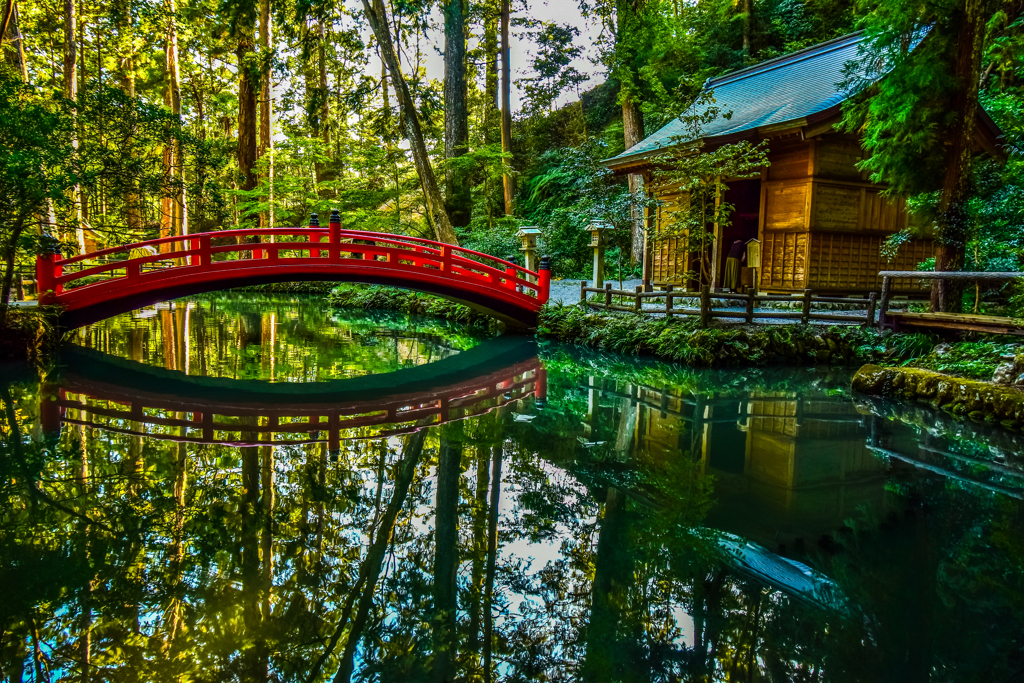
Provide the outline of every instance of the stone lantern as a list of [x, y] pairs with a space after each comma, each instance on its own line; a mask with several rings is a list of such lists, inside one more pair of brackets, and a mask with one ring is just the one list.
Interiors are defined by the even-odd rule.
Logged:
[[587, 228], [591, 234], [591, 240], [590, 245], [593, 250], [593, 279], [595, 288], [602, 288], [604, 285], [604, 251], [606, 244], [606, 240], [605, 233], [613, 228], [609, 221], [592, 221]]
[[517, 235], [522, 240], [522, 246], [520, 250], [524, 253], [525, 268], [528, 270], [536, 272], [538, 268], [537, 251], [537, 239], [541, 234], [541, 230], [535, 226], [524, 226], [518, 230]]

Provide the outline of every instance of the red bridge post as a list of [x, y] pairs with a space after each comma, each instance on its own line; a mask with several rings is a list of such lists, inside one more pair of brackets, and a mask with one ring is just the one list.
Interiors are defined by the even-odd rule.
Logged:
[[550, 256], [543, 256], [541, 259], [538, 274], [538, 296], [537, 294], [538, 303], [543, 304], [547, 302], [549, 298], [550, 283], [551, 279], [550, 260]]
[[341, 224], [339, 211], [336, 209], [332, 209], [329, 224], [329, 240], [330, 246], [328, 252], [328, 256], [331, 261], [338, 261], [340, 258]]
[[[312, 213], [309, 222], [309, 227], [311, 230], [319, 228], [319, 219], [317, 213]], [[307, 240], [312, 243], [314, 242], [319, 243], [320, 239], [319, 234], [311, 232]], [[310, 248], [309, 255], [312, 258], [319, 258], [320, 254], [320, 250], [317, 248]]]
[[51, 305], [56, 303], [56, 290], [54, 282], [57, 275], [56, 270], [57, 267], [54, 262], [56, 255], [52, 254], [41, 254], [37, 256], [36, 265], [37, 299], [39, 305]]

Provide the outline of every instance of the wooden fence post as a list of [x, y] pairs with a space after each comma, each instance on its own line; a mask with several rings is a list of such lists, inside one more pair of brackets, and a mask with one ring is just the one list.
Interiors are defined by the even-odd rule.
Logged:
[[811, 289], [805, 289], [803, 293], [802, 303], [801, 324], [808, 324], [810, 320], [811, 296]]
[[711, 316], [710, 285], [703, 285], [701, 289], [700, 300], [700, 324], [701, 328], [705, 328], [709, 326]]
[[639, 313], [642, 309], [642, 305], [641, 303], [642, 299], [640, 295], [643, 290], [643, 286], [639, 285], [635, 287], [635, 297], [634, 312]]
[[580, 302], [585, 308], [587, 301], [586, 287], [588, 280], [581, 280], [580, 285]]
[[605, 307], [609, 309], [612, 304], [612, 296], [611, 291], [612, 287], [612, 283], [605, 283]]
[[746, 323], [750, 324], [753, 323], [754, 318], [755, 298], [754, 288], [750, 288], [747, 293], [746, 310]]
[[666, 285], [665, 308], [665, 314], [666, 318], [672, 318], [673, 296], [673, 285]]
[[874, 292], [870, 292], [868, 299], [868, 307], [865, 324], [868, 328], [874, 324], [875, 313], [877, 302], [877, 294]]
[[889, 304], [890, 294], [890, 277], [884, 275], [882, 284], [881, 299], [879, 304], [878, 323], [878, 329], [884, 329], [886, 322], [886, 316]]

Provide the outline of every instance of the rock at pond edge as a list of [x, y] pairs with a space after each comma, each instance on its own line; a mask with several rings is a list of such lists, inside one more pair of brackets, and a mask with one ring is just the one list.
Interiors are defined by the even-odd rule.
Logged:
[[1024, 426], [1024, 391], [1014, 387], [954, 377], [918, 368], [882, 367], [875, 365], [865, 365], [858, 370], [852, 380], [852, 390], [865, 394], [909, 400], [925, 403], [956, 416], [967, 416], [976, 421], [997, 422], [1007, 428], [1018, 429]]

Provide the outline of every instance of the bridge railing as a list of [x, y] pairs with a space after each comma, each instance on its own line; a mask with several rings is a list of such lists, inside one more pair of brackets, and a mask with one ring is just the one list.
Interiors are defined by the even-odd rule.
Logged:
[[421, 238], [365, 231], [343, 230], [333, 221], [327, 229], [314, 224], [309, 227], [235, 229], [155, 239], [66, 258], [56, 255], [39, 257], [36, 267], [41, 303], [59, 303], [61, 296], [70, 291], [85, 295], [85, 290], [119, 279], [137, 281], [156, 271], [176, 270], [198, 272], [237, 267], [340, 263], [372, 262], [384, 268], [443, 273], [454, 279], [477, 282], [484, 286], [499, 287], [543, 303], [547, 300], [550, 277], [549, 271], [534, 272], [510, 262], [480, 252]]

